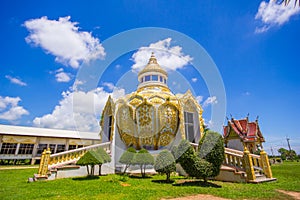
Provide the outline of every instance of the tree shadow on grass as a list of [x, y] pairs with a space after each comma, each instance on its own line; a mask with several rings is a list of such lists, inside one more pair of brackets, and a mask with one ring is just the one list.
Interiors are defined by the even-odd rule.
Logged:
[[171, 184], [175, 182], [174, 180], [166, 181], [168, 180], [153, 180], [151, 181], [155, 183], [166, 184]]
[[137, 179], [148, 179], [153, 177], [151, 176], [147, 176], [147, 175], [144, 177], [143, 177], [139, 175], [129, 175], [130, 178]]
[[87, 176], [83, 177], [77, 177], [71, 179], [77, 181], [94, 180], [99, 179], [99, 176]]
[[193, 186], [208, 187], [221, 188], [222, 186], [209, 182], [206, 182], [198, 180], [189, 180], [187, 181], [181, 181], [173, 184], [173, 186]]

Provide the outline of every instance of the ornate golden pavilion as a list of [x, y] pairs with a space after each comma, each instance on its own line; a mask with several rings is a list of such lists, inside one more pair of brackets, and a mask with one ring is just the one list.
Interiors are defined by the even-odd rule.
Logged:
[[187, 139], [191, 142], [198, 142], [203, 132], [203, 120], [202, 115], [203, 109], [189, 90], [184, 94], [178, 94], [174, 95], [170, 90], [167, 84], [168, 76], [167, 72], [158, 64], [153, 52], [148, 63], [138, 74], [138, 78], [139, 84], [136, 91], [121, 98], [114, 100], [110, 96], [103, 111], [100, 123], [102, 130], [101, 134], [103, 142], [111, 141], [115, 140], [115, 144], [123, 149], [133, 145], [136, 149], [145, 148], [151, 150], [157, 150], [166, 147], [183, 139]]

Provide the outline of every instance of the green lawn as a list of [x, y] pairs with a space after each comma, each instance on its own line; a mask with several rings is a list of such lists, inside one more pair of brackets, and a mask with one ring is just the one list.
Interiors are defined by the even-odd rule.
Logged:
[[183, 178], [181, 177], [172, 177], [176, 184], [172, 184], [158, 183], [154, 181], [164, 179], [166, 177], [157, 175], [146, 179], [123, 177], [119, 175], [112, 175], [97, 177], [93, 179], [79, 178], [72, 178], [50, 181], [27, 183], [27, 179], [37, 172], [37, 169], [16, 169], [0, 170], [0, 199], [91, 199], [107, 199], [111, 200], [118, 199], [126, 199], [130, 200], [135, 199], [155, 199], [184, 196], [196, 194], [209, 194], [222, 197], [234, 199], [293, 199], [276, 191], [278, 189], [300, 192], [300, 163], [294, 162], [290, 162], [278, 165], [272, 167], [274, 177], [278, 178], [277, 182], [258, 184], [228, 183], [216, 181], [210, 181], [209, 185], [203, 186], [203, 182], [191, 182], [183, 184], [179, 184]]

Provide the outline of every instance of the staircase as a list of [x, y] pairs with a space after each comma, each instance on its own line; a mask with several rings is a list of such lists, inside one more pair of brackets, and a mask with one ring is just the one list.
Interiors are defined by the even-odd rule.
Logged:
[[91, 150], [95, 150], [99, 148], [103, 148], [109, 154], [111, 154], [111, 145], [110, 141], [105, 143], [97, 144], [89, 146], [71, 150], [58, 153], [54, 154], [51, 154], [50, 149], [46, 150], [42, 153], [38, 174], [35, 174], [34, 177], [35, 180], [44, 179], [48, 179], [49, 177], [53, 173], [57, 173], [57, 170], [62, 168], [69, 169], [73, 169], [71, 168], [77, 169], [80, 167], [76, 166], [69, 166], [71, 165], [75, 165], [78, 160], [88, 151]]
[[[272, 174], [267, 155], [263, 149], [259, 155], [251, 154], [245, 147], [244, 151], [234, 150], [236, 149], [225, 148], [225, 157], [223, 163], [221, 167], [220, 174], [215, 178], [216, 180], [234, 182], [262, 183], [263, 182], [276, 181], [277, 179], [272, 177]], [[195, 150], [199, 149], [198, 148], [198, 144], [191, 143]]]

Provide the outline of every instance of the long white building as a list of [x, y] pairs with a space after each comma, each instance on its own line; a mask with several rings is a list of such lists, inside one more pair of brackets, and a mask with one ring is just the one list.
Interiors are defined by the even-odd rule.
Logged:
[[42, 152], [45, 148], [50, 148], [52, 154], [74, 149], [82, 147], [100, 143], [101, 142], [100, 137], [98, 133], [86, 132], [82, 132], [66, 130], [49, 129], [43, 128], [30, 127], [18, 126], [4, 125], [0, 125], [0, 160], [12, 160], [16, 161], [19, 160], [30, 159], [32, 164], [39, 160]]

